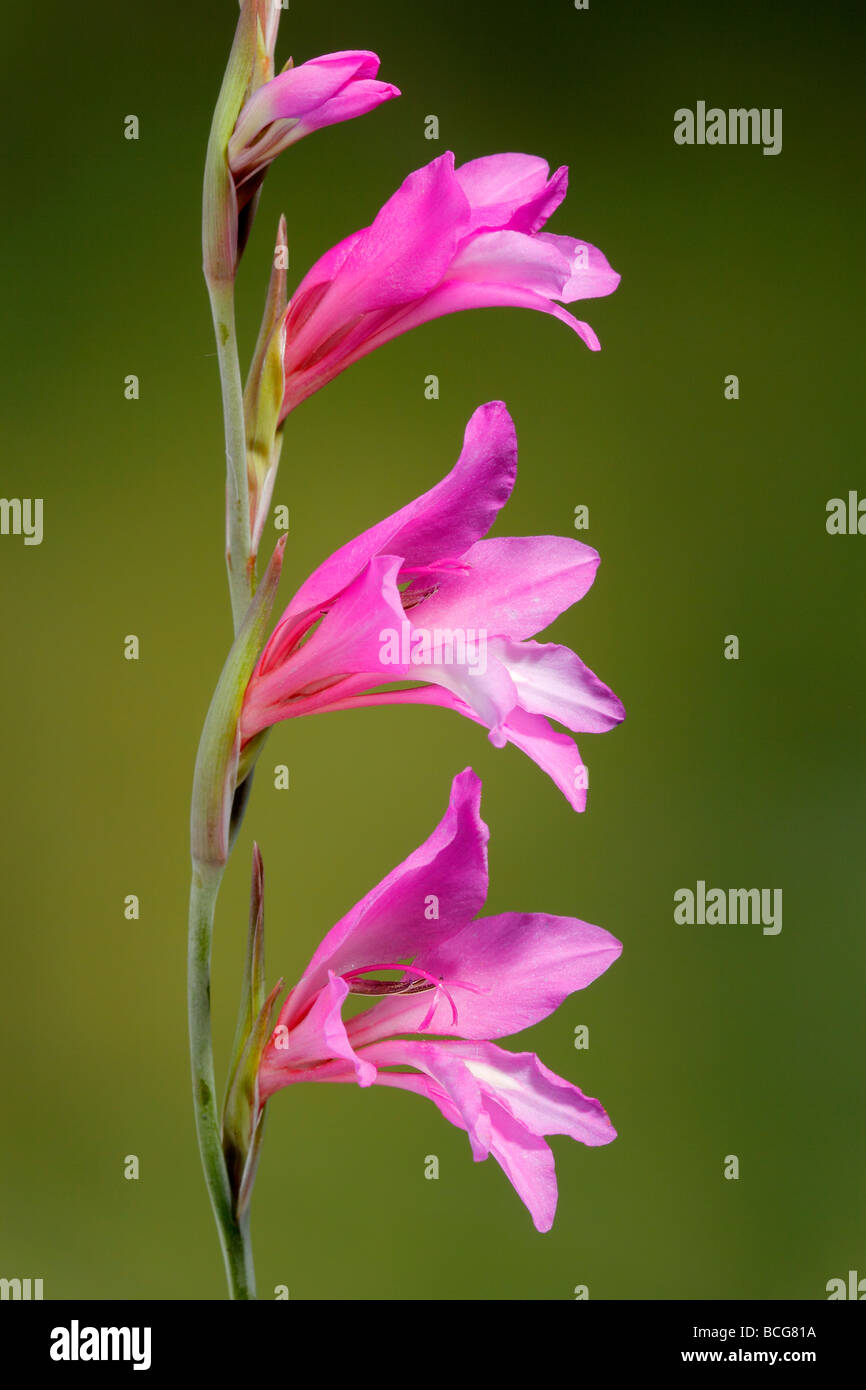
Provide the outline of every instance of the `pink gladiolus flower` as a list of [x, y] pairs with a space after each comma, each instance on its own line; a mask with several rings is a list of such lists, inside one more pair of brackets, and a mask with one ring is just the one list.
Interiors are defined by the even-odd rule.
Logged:
[[567, 168], [560, 168], [550, 177], [546, 161], [520, 153], [482, 157], [455, 169], [453, 153], [447, 152], [408, 177], [367, 228], [357, 232], [323, 255], [302, 281], [287, 309], [285, 414], [351, 364], [384, 343], [418, 325], [462, 309], [487, 306], [516, 306], [542, 310], [569, 325], [593, 351], [600, 347], [593, 329], [560, 306], [564, 303], [611, 294], [620, 280], [600, 251], [585, 242], [540, 231], [567, 193]]
[[[511, 1053], [490, 1041], [527, 1028], [552, 1013], [568, 995], [588, 985], [618, 957], [622, 945], [606, 931], [573, 918], [519, 912], [478, 919], [487, 894], [487, 827], [480, 817], [480, 781], [470, 768], [454, 779], [448, 811], [427, 841], [359, 902], [327, 935], [283, 1005], [258, 1069], [258, 1099], [262, 1106], [275, 1091], [298, 1082], [340, 1082], [397, 1087], [428, 1097], [452, 1124], [467, 1131], [476, 1162], [492, 1154], [527, 1207], [539, 1232], [551, 1229], [558, 1197], [553, 1156], [543, 1136], [563, 1133], [591, 1147], [610, 1143], [617, 1135], [601, 1103], [546, 1068], [533, 1053]], [[382, 997], [373, 1007], [344, 1023], [341, 1006], [350, 994]], [[400, 971], [400, 979], [380, 978], [388, 971]]]
[[[516, 474], [516, 437], [511, 417], [502, 402], [480, 407], [469, 421], [459, 462], [436, 487], [336, 551], [305, 581], [284, 612], [265, 647], [244, 695], [240, 733], [244, 744], [269, 725], [305, 714], [388, 703], [429, 704], [447, 707], [487, 727], [494, 746], [515, 743], [547, 773], [577, 810], [585, 809], [587, 773], [573, 739], [552, 729], [549, 718], [574, 731], [605, 732], [625, 717], [621, 702], [568, 647], [529, 640], [588, 591], [600, 559], [596, 551], [574, 539], [552, 536], [482, 539], [511, 494]], [[408, 689], [405, 681], [425, 682]]]
[[240, 209], [252, 197], [269, 165], [281, 152], [313, 131], [366, 113], [401, 93], [394, 85], [374, 80], [380, 66], [376, 53], [365, 51], [346, 51], [326, 55], [286, 69], [257, 88], [242, 109], [229, 144], [229, 162], [237, 190]]

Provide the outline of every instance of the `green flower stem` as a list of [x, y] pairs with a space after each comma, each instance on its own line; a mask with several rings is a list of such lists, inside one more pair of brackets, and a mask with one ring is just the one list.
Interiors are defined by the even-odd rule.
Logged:
[[232, 282], [219, 281], [207, 283], [213, 316], [222, 391], [227, 469], [227, 545], [226, 560], [235, 634], [239, 631], [255, 587], [254, 563], [251, 559], [249, 496], [247, 474], [247, 445], [244, 412], [243, 390], [238, 353], [235, 318], [234, 287]]
[[[194, 1108], [202, 1163], [223, 1250], [231, 1298], [254, 1299], [254, 1279], [246, 1218], [231, 1185], [224, 1154], [217, 1106], [211, 1034], [210, 969], [214, 915], [220, 885], [250, 789], [237, 786], [240, 717], [245, 689], [267, 633], [280, 575], [284, 546], [283, 538], [277, 544], [220, 674], [204, 723], [195, 766], [190, 820], [192, 871], [190, 906], [188, 975], [189, 1022]], [[253, 768], [251, 764], [244, 771], [248, 782]]]
[[[233, 1201], [222, 1147], [213, 1058], [210, 1000], [210, 969], [214, 914], [224, 866], [194, 864], [190, 892], [188, 959], [188, 1008], [193, 1101], [200, 1156], [221, 1245], [230, 1297], [234, 1300], [255, 1300], [255, 1279], [248, 1218], [238, 1223], [233, 1208]], [[248, 609], [252, 593], [252, 567], [250, 563], [250, 533], [243, 392], [237, 348], [233, 285], [209, 285], [222, 389], [226, 451], [227, 542], [226, 559], [234, 629], [237, 634]]]
[[188, 979], [188, 1006], [194, 1110], [201, 1161], [220, 1238], [230, 1296], [234, 1300], [252, 1300], [256, 1298], [254, 1272], [248, 1218], [238, 1221], [234, 1213], [232, 1196], [222, 1147], [220, 1122], [217, 1107], [210, 1016], [210, 965], [215, 905], [224, 870], [222, 866], [194, 865], [190, 893]]
[[[210, 998], [210, 969], [215, 905], [225, 867], [194, 863], [190, 891], [188, 959], [188, 1011], [194, 1112], [201, 1161], [222, 1250], [230, 1299], [255, 1300], [255, 1277], [248, 1215], [237, 1221], [222, 1145], [213, 1058]], [[237, 345], [233, 283], [208, 283], [222, 389], [226, 451], [227, 546], [226, 559], [234, 631], [237, 635], [249, 607], [254, 585], [253, 564], [250, 557], [250, 529], [243, 391]], [[235, 835], [246, 806], [248, 787], [236, 818]]]
[[238, 1218], [224, 1153], [215, 1086], [210, 1003], [210, 969], [215, 906], [225, 866], [247, 804], [250, 783], [238, 795], [232, 817], [237, 765], [237, 729], [243, 691], [262, 642], [279, 574], [282, 549], [274, 554], [260, 595], [256, 598], [255, 558], [251, 554], [250, 511], [244, 398], [237, 344], [234, 281], [239, 256], [237, 200], [227, 154], [230, 137], [245, 98], [263, 79], [256, 66], [260, 53], [260, 6], [244, 0], [211, 126], [204, 181], [202, 232], [203, 266], [212, 311], [222, 391], [227, 470], [226, 495], [226, 557], [235, 641], [208, 712], [196, 763], [191, 824], [193, 870], [190, 895], [188, 966], [188, 1007], [194, 1107], [201, 1160], [221, 1242], [231, 1299], [255, 1299], [255, 1285], [247, 1213]]

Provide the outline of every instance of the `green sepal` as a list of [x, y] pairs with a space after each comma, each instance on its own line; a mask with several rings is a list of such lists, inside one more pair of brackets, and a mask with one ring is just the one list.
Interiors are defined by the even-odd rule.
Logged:
[[258, 846], [254, 844], [249, 934], [238, 1020], [222, 1118], [222, 1143], [237, 1216], [241, 1217], [249, 1204], [263, 1135], [264, 1113], [258, 1102], [257, 1076], [262, 1054], [271, 1031], [271, 1016], [275, 1002], [283, 987], [281, 980], [265, 998], [263, 867]]
[[274, 1006], [285, 985], [281, 978], [267, 997], [254, 1021], [228, 1085], [222, 1118], [222, 1142], [230, 1184], [235, 1201], [236, 1215], [241, 1216], [250, 1198], [261, 1141], [263, 1110], [259, 1103], [257, 1081], [259, 1064], [272, 1029], [271, 1020]]
[[262, 859], [258, 844], [254, 843], [253, 847], [248, 942], [242, 986], [240, 1007], [231, 1061], [231, 1073], [235, 1070], [255, 1019], [261, 1011], [265, 998], [264, 925], [264, 875]]
[[251, 536], [251, 556], [256, 557], [269, 508], [280, 459], [283, 430], [280, 418], [285, 388], [285, 313], [287, 306], [287, 268], [288, 254], [286, 220], [280, 217], [267, 295], [259, 333], [244, 392], [244, 414], [246, 422], [248, 487]]

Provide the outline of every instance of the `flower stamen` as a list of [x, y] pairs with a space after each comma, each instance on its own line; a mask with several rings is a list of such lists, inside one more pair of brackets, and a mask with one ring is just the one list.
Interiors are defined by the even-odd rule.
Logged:
[[[395, 962], [386, 962], [358, 968], [344, 973], [342, 977], [349, 985], [350, 993], [371, 996], [406, 996], [435, 991], [431, 1006], [419, 1026], [419, 1031], [424, 1031], [432, 1020], [441, 994], [446, 998], [451, 1008], [452, 1026], [457, 1026], [458, 1014], [453, 997], [441, 978], [436, 977], [420, 968]], [[386, 970], [399, 970], [419, 978], [394, 981], [358, 978], [372, 971]], [[476, 993], [485, 992], [478, 988], [460, 981], [454, 981], [453, 984]]]

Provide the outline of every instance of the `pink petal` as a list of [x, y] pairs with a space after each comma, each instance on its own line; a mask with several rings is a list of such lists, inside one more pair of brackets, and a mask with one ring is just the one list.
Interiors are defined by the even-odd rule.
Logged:
[[289, 342], [307, 320], [312, 310], [312, 301], [318, 302], [359, 240], [366, 234], [366, 228], [353, 233], [333, 246], [316, 261], [301, 281], [287, 307], [287, 335]]
[[555, 296], [567, 304], [579, 300], [605, 296], [614, 292], [622, 277], [613, 270], [603, 253], [591, 244], [568, 237], [542, 233], [535, 238], [536, 242], [558, 252], [571, 265], [571, 273], [560, 294]]
[[470, 203], [472, 211], [471, 229], [509, 229], [531, 233], [543, 225], [564, 198], [567, 190], [567, 169], [562, 167], [548, 180], [549, 167], [546, 161], [534, 156], [512, 153], [484, 157], [465, 163], [456, 170], [456, 176]]
[[373, 52], [352, 51], [322, 56], [284, 71], [259, 87], [241, 111], [229, 146], [230, 162], [236, 157], [238, 151], [251, 143], [267, 125], [277, 120], [299, 120], [332, 98], [356, 78], [374, 78], [379, 68], [379, 59]]
[[558, 1195], [553, 1152], [544, 1139], [531, 1133], [502, 1107], [488, 1097], [486, 1106], [491, 1123], [490, 1151], [530, 1213], [535, 1227], [540, 1233], [545, 1233], [553, 1227]]
[[[450, 1057], [462, 1059], [484, 1093], [489, 1093], [520, 1123], [536, 1135], [564, 1134], [591, 1147], [604, 1145], [616, 1138], [616, 1132], [600, 1102], [550, 1070], [532, 1053], [511, 1053], [492, 1043], [449, 1041], [440, 1045]], [[377, 1048], [370, 1048], [364, 1054], [374, 1061]]]
[[443, 574], [436, 592], [411, 612], [414, 624], [425, 627], [485, 629], [489, 637], [504, 636], [513, 639], [531, 637], [548, 626], [560, 614], [584, 596], [593, 583], [600, 556], [584, 543], [564, 537], [543, 536], [539, 537], [496, 538], [478, 541], [461, 558], [466, 571]]
[[[338, 274], [309, 318], [299, 329], [292, 322], [292, 304], [289, 309], [286, 363], [287, 376], [295, 370], [329, 338], [359, 316], [376, 310], [396, 308], [416, 301], [440, 281], [452, 259], [469, 217], [468, 203], [454, 176], [453, 155], [449, 151], [410, 175], [383, 206], [370, 226], [345, 244]], [[299, 290], [322, 279], [321, 264], [306, 278]]]
[[304, 335], [306, 354], [302, 355], [288, 341], [286, 363], [286, 389], [282, 411], [283, 417], [348, 367], [397, 337], [420, 325], [462, 310], [489, 307], [516, 307], [533, 309], [555, 317], [572, 329], [592, 351], [600, 350], [599, 339], [590, 325], [577, 319], [561, 306], [531, 291], [505, 284], [479, 284], [454, 280], [445, 282], [402, 310], [381, 311], [379, 317], [357, 314], [343, 333], [337, 322], [325, 347], [321, 347], [324, 333], [317, 339]]
[[269, 164], [284, 150], [314, 130], [362, 115], [400, 92], [395, 86], [373, 80], [380, 63], [375, 54], [358, 51], [327, 55], [281, 73], [257, 89], [241, 111], [228, 147], [229, 164], [239, 191], [246, 184], [246, 198], [251, 197]]
[[[529, 756], [542, 771], [546, 773], [576, 811], [585, 811], [587, 796], [587, 770], [574, 740], [567, 735], [555, 731], [543, 716], [532, 714], [518, 706], [510, 712], [504, 731], [507, 741]], [[478, 723], [484, 723], [467, 704], [439, 687], [424, 687], [394, 694], [388, 699], [374, 695], [370, 700], [382, 702], [430, 704], [448, 708]]]
[[[392, 317], [355, 352], [350, 361], [356, 361], [390, 340], [420, 325], [462, 310], [490, 307], [515, 307], [532, 309], [554, 316], [577, 333], [592, 351], [600, 350], [599, 340], [590, 325], [577, 319], [561, 306], [532, 291], [504, 283], [480, 283], [447, 279], [400, 315]], [[341, 364], [340, 370], [349, 364], [348, 360]]]
[[[467, 1129], [476, 1161], [485, 1157], [498, 1138], [498, 1148], [507, 1154], [520, 1128], [539, 1139], [551, 1134], [564, 1134], [590, 1147], [605, 1145], [617, 1137], [602, 1104], [548, 1069], [531, 1053], [512, 1054], [492, 1043], [447, 1041], [439, 1043], [394, 1039], [365, 1047], [363, 1055], [380, 1068], [413, 1066], [435, 1084], [426, 1092], [449, 1119]], [[401, 1086], [400, 1073], [378, 1070], [377, 1083]], [[453, 1108], [451, 1114], [441, 1100], [443, 1093]], [[475, 1087], [480, 1089], [482, 1105], [479, 1111]], [[500, 1111], [514, 1123], [506, 1126]], [[418, 1090], [417, 1083], [405, 1088]]]
[[538, 294], [548, 299], [563, 299], [565, 287], [571, 283], [573, 258], [557, 245], [557, 241], [566, 242], [567, 238], [534, 237], [516, 231], [494, 231], [475, 236], [459, 250], [448, 270], [446, 281], [462, 281], [505, 284]]
[[[553, 1154], [544, 1140], [532, 1134], [487, 1095], [484, 1102], [489, 1127], [489, 1151], [499, 1164], [518, 1195], [530, 1212], [536, 1229], [543, 1233], [551, 1228], [555, 1214], [557, 1193]], [[416, 1073], [398, 1072], [379, 1072], [377, 1079], [378, 1084], [414, 1092], [432, 1101], [447, 1120], [458, 1128], [468, 1130], [460, 1111], [447, 1094], [430, 1077]]]
[[459, 1117], [457, 1123], [468, 1132], [475, 1161], [483, 1161], [490, 1151], [491, 1127], [482, 1099], [482, 1090], [461, 1057], [451, 1057], [442, 1044], [417, 1041], [390, 1040], [364, 1050], [377, 1067], [410, 1065], [425, 1074], [434, 1084], [435, 1091], [445, 1094]]
[[314, 954], [302, 980], [288, 1002], [293, 1017], [322, 985], [330, 969], [337, 975], [384, 961], [410, 959], [432, 942], [446, 939], [479, 913], [487, 894], [487, 827], [480, 816], [481, 782], [469, 767], [453, 780], [448, 810], [429, 838], [376, 886], [331, 929]]
[[574, 740], [554, 730], [544, 717], [518, 708], [511, 712], [506, 731], [508, 741], [530, 757], [551, 779], [576, 811], [585, 811], [587, 795], [586, 769]]
[[[584, 811], [586, 803], [586, 769], [573, 738], [555, 731], [543, 716], [532, 714], [516, 705], [502, 729], [506, 739], [527, 754], [552, 780], [576, 811]], [[450, 709], [480, 724], [485, 723], [468, 704], [441, 686], [425, 686], [403, 690], [389, 690], [365, 693], [365, 686], [372, 682], [363, 678], [350, 678], [335, 689], [328, 705], [329, 710], [354, 709], [369, 705], [406, 704], [430, 705]]]
[[606, 732], [624, 719], [625, 711], [621, 701], [569, 648], [555, 644], [541, 644], [529, 641], [518, 642], [499, 637], [489, 640], [488, 653], [505, 666], [516, 688], [520, 705], [527, 711], [554, 719], [573, 731], [598, 733]]
[[386, 101], [401, 95], [400, 90], [394, 85], [376, 81], [362, 80], [353, 82], [343, 90], [301, 119], [296, 127], [291, 130], [286, 141], [288, 147], [313, 131], [367, 114]]
[[326, 606], [356, 575], [373, 554], [385, 552], [403, 557], [407, 565], [422, 566], [446, 556], [459, 556], [487, 532], [511, 494], [516, 474], [517, 445], [513, 422], [503, 402], [490, 402], [476, 409], [467, 425], [461, 455], [450, 473], [426, 493], [335, 551], [301, 586], [280, 620], [280, 626], [313, 608]]
[[500, 1105], [520, 1124], [537, 1136], [564, 1134], [591, 1147], [607, 1144], [616, 1138], [616, 1132], [599, 1101], [586, 1095], [577, 1087], [546, 1068], [534, 1053], [511, 1053], [493, 1043], [453, 1041], [433, 1042], [416, 1040], [393, 1039], [364, 1047], [363, 1055], [377, 1067], [412, 1066], [434, 1079], [449, 1096], [466, 1120], [465, 1090], [456, 1095], [452, 1087], [455, 1077], [464, 1082], [463, 1069], [471, 1075], [485, 1097], [489, 1096]]
[[597, 248], [569, 237], [538, 233], [566, 192], [567, 171], [563, 166], [550, 179], [545, 161], [522, 154], [493, 155], [455, 168], [449, 151], [409, 177], [366, 230], [355, 234], [326, 254], [305, 277], [288, 310], [284, 415], [354, 362], [412, 328], [448, 314], [475, 307], [524, 307], [550, 314], [571, 327], [593, 351], [600, 347], [595, 331], [554, 302], [610, 294], [620, 279]]
[[265, 648], [246, 693], [241, 715], [241, 733], [245, 741], [275, 722], [291, 715], [290, 700], [319, 682], [329, 683], [339, 676], [375, 670], [380, 660], [382, 629], [401, 626], [403, 610], [396, 581], [401, 565], [400, 557], [374, 556], [341, 595], [339, 600], [325, 616], [317, 629], [296, 652], [284, 659], [279, 647], [279, 627], [274, 633]]
[[329, 972], [326, 982], [316, 995], [309, 1010], [300, 1022], [290, 1025], [287, 1021], [293, 1013], [284, 1006], [273, 1034], [265, 1050], [259, 1070], [259, 1094], [262, 1104], [277, 1090], [294, 1080], [298, 1072], [321, 1062], [339, 1060], [350, 1063], [354, 1070], [355, 1078], [362, 1087], [371, 1085], [376, 1078], [376, 1069], [368, 1059], [358, 1057], [349, 1042], [341, 1014], [342, 1005], [349, 992], [349, 985]]
[[[415, 956], [414, 965], [443, 981], [458, 1013], [454, 1022], [449, 1000], [443, 993], [425, 1032], [475, 1040], [487, 1040], [520, 1032], [550, 1015], [574, 992], [584, 988], [604, 972], [619, 956], [623, 946], [606, 930], [574, 918], [539, 914], [508, 913], [475, 920], [445, 941], [433, 943]], [[417, 1032], [429, 1009], [429, 996], [387, 997], [350, 1021], [346, 1030], [354, 1048], [401, 1033]]]
[[[406, 673], [407, 678], [426, 681], [446, 689], [473, 710], [478, 719], [488, 728], [493, 746], [502, 747], [506, 741], [505, 726], [511, 711], [517, 706], [519, 697], [517, 688], [504, 664], [489, 656], [485, 659], [483, 670], [479, 659], [482, 649], [477, 645], [473, 659], [461, 665], [456, 662], [414, 663]], [[431, 640], [439, 638], [439, 630], [432, 629]], [[450, 630], [445, 629], [445, 642], [452, 634]]]

